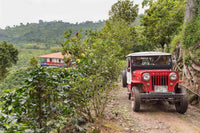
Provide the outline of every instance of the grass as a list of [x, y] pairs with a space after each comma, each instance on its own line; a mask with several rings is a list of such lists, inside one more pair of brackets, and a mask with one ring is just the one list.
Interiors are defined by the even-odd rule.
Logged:
[[[25, 68], [29, 66], [29, 61], [30, 57], [35, 56], [35, 57], [46, 54], [51, 53], [50, 50], [49, 48], [49, 50], [39, 49], [18, 49], [19, 52], [17, 64], [16, 65], [12, 65], [14, 66], [10, 69], [11, 71], [12, 72], [22, 68]], [[39, 61], [39, 58], [38, 59]]]

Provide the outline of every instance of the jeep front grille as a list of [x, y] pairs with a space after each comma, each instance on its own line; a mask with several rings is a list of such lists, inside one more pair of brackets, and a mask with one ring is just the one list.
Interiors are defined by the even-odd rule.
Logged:
[[163, 75], [165, 74], [158, 76], [154, 76], [150, 77], [152, 78], [152, 88], [154, 91], [154, 85], [159, 85], [168, 86], [168, 75]]

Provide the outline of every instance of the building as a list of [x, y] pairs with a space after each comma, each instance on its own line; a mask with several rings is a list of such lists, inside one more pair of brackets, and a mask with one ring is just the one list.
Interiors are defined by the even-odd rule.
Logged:
[[[56, 52], [58, 53], [54, 53], [45, 55], [42, 55], [37, 57], [41, 58], [41, 66], [48, 66], [46, 67], [53, 66], [59, 66], [57, 67], [67, 66], [67, 64], [65, 64], [65, 62], [61, 59], [68, 58], [72, 55], [68, 54], [64, 55], [66, 56], [62, 55], [62, 53], [60, 52]], [[70, 62], [70, 60], [68, 64], [69, 66]]]

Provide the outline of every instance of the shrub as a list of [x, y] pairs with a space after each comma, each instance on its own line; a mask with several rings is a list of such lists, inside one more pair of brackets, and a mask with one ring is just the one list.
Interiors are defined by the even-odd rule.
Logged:
[[57, 68], [53, 68], [37, 67], [29, 72], [29, 75], [26, 80], [25, 84], [22, 88], [9, 90], [4, 90], [4, 94], [0, 97], [2, 102], [1, 105], [2, 112], [1, 110], [0, 120], [3, 122], [0, 124], [0, 128], [7, 132], [11, 132], [20, 131], [26, 130], [32, 132], [45, 132], [50, 131], [55, 128], [59, 128], [69, 119], [69, 115], [74, 111], [70, 107], [69, 100], [66, 95], [66, 89], [62, 87], [63, 83], [68, 81], [67, 78], [70, 75], [68, 71]]

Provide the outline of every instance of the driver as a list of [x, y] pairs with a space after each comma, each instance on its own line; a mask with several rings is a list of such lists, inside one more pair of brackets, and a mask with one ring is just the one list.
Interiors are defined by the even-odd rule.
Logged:
[[141, 65], [142, 63], [141, 57], [136, 57], [135, 65]]

